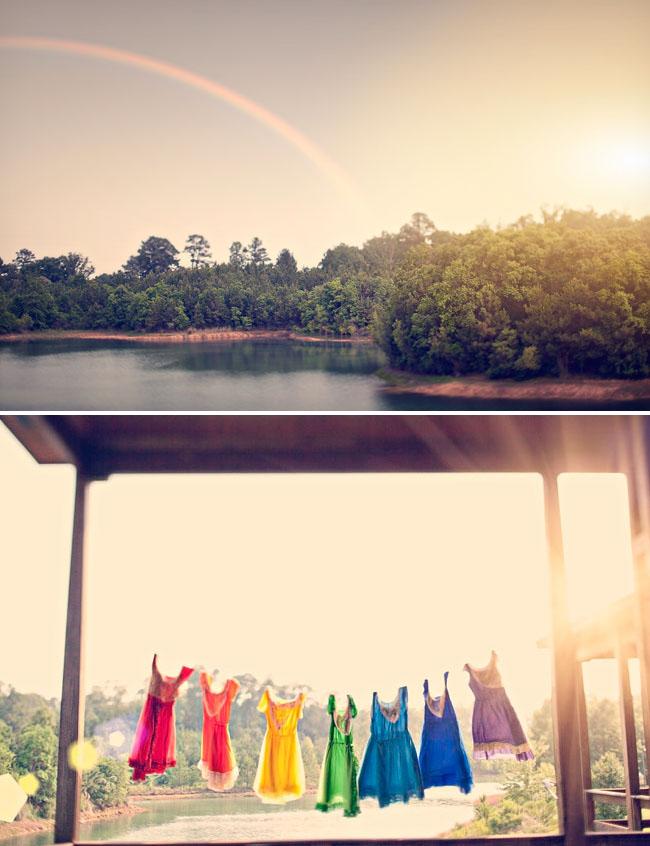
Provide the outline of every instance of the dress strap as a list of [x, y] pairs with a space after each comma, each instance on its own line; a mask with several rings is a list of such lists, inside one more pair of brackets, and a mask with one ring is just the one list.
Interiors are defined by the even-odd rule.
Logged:
[[351, 718], [356, 718], [357, 714], [357, 707], [355, 702], [352, 696], [348, 694], [348, 699], [350, 711]]
[[444, 683], [445, 691], [447, 690], [447, 683], [449, 672], [450, 671], [445, 671], [443, 677], [444, 679]]
[[423, 685], [423, 694], [425, 698], [428, 696], [429, 690], [429, 686], [428, 679], [425, 679]]
[[176, 683], [179, 686], [187, 680], [194, 672], [194, 668], [192, 667], [183, 666], [177, 677]]

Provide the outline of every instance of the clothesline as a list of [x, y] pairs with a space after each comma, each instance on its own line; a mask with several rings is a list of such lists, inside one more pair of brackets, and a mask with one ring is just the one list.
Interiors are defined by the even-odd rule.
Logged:
[[[473, 775], [447, 685], [449, 672], [444, 673], [444, 693], [432, 699], [427, 678], [423, 684], [424, 716], [419, 754], [408, 729], [408, 689], [402, 685], [393, 701], [386, 704], [373, 692], [370, 736], [364, 752], [360, 770], [353, 743], [352, 722], [358, 714], [355, 700], [348, 694], [345, 710], [339, 711], [334, 695], [329, 696], [327, 706], [330, 722], [328, 745], [321, 767], [316, 808], [324, 812], [341, 807], [347, 817], [359, 813], [359, 798], [375, 798], [381, 807], [397, 801], [407, 802], [413, 798], [423, 798], [426, 787], [456, 786], [465, 794], [472, 789]], [[300, 797], [305, 791], [305, 776], [297, 729], [303, 714], [305, 695], [303, 691], [288, 700], [273, 697], [267, 686], [256, 708], [266, 717], [266, 728], [253, 789], [264, 803], [282, 804]], [[478, 668], [465, 664], [470, 687], [475, 697], [472, 718], [473, 758], [479, 761], [503, 755], [523, 762], [534, 757], [517, 716], [503, 686], [494, 650], [486, 667]], [[135, 782], [149, 774], [162, 772], [175, 765], [175, 726], [174, 705], [181, 686], [195, 670], [184, 665], [176, 677], [161, 675], [154, 655], [148, 693], [138, 723], [129, 760]], [[213, 692], [211, 675], [201, 669], [203, 721], [200, 768], [210, 790], [223, 791], [233, 787], [239, 774], [228, 728], [231, 708], [241, 686], [234, 678], [227, 678], [221, 691]]]

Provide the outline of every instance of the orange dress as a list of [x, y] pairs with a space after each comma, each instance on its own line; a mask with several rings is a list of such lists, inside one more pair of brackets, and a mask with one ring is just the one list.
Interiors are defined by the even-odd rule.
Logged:
[[303, 714], [304, 694], [300, 693], [294, 700], [273, 700], [266, 688], [258, 705], [258, 710], [266, 715], [267, 728], [260, 755], [254, 789], [258, 796], [266, 803], [282, 804], [301, 797], [305, 790], [305, 778], [303, 762], [297, 732], [297, 724]]
[[214, 791], [224, 791], [232, 788], [236, 781], [239, 773], [231, 746], [228, 725], [232, 703], [237, 696], [240, 686], [236, 679], [228, 679], [220, 693], [211, 690], [212, 678], [207, 672], [200, 672], [200, 682], [203, 692], [203, 725], [201, 759], [199, 766], [207, 783], [208, 788]]

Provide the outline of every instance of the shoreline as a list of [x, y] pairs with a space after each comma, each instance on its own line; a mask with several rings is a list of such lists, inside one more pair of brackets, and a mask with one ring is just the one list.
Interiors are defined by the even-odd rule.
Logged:
[[378, 374], [386, 383], [381, 391], [391, 395], [415, 395], [459, 399], [496, 400], [564, 400], [607, 403], [618, 402], [650, 401], [650, 379], [628, 380], [621, 379], [540, 377], [524, 381], [506, 379], [494, 380], [481, 376], [449, 377], [427, 377], [384, 367]]
[[[218, 792], [211, 791], [206, 788], [201, 790], [174, 791], [157, 793], [130, 794], [127, 798], [127, 804], [102, 810], [82, 811], [79, 817], [81, 823], [93, 823], [117, 818], [123, 816], [134, 816], [147, 811], [146, 805], [150, 802], [203, 798], [207, 799], [241, 797], [256, 797], [255, 791], [248, 789], [238, 791]], [[54, 826], [54, 819], [27, 818], [5, 823], [0, 823], [0, 843], [21, 836], [27, 836], [53, 830]], [[316, 795], [316, 788], [310, 788], [305, 791], [305, 795]]]
[[[54, 819], [22, 819], [0, 825], [0, 842], [7, 841], [15, 837], [31, 835], [53, 830], [54, 826]], [[94, 811], [82, 811], [79, 816], [80, 823], [92, 823], [107, 819], [112, 819], [122, 816], [133, 816], [145, 812], [146, 809], [127, 801], [126, 805]]]
[[204, 330], [149, 332], [142, 333], [98, 330], [40, 330], [29, 332], [0, 334], [0, 342], [17, 343], [34, 341], [75, 340], [116, 341], [147, 343], [185, 343], [253, 340], [278, 340], [299, 341], [308, 343], [369, 344], [374, 343], [370, 336], [364, 335], [339, 337], [331, 336], [305, 335], [290, 330], [276, 329], [256, 329], [246, 330], [224, 329], [209, 329]]

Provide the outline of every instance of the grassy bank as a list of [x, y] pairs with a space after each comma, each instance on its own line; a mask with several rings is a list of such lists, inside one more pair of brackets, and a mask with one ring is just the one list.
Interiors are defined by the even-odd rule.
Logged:
[[650, 402], [650, 379], [631, 380], [586, 378], [560, 378], [544, 377], [522, 381], [506, 379], [491, 379], [481, 376], [454, 377], [446, 376], [430, 376], [410, 373], [385, 367], [377, 374], [385, 381], [385, 393], [433, 396], [462, 399], [543, 401], [554, 400], [612, 403], [610, 402]]

